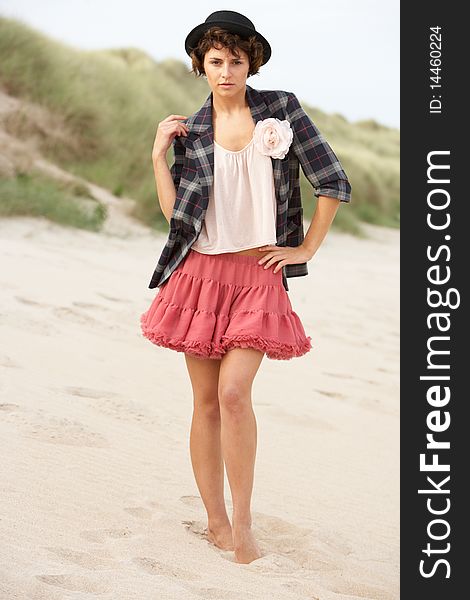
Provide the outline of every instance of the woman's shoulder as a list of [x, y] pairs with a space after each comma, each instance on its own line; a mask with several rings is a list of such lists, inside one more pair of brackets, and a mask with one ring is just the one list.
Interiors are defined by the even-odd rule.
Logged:
[[263, 101], [268, 111], [274, 116], [276, 116], [281, 119], [288, 119], [289, 115], [297, 111], [300, 107], [300, 103], [294, 92], [282, 89], [264, 90], [254, 90], [255, 94], [253, 98], [255, 104], [261, 104]]
[[252, 93], [261, 95], [265, 101], [274, 100], [284, 99], [288, 100], [294, 93], [289, 91], [278, 89], [271, 90], [267, 89], [261, 89], [249, 88]]
[[290, 105], [295, 109], [298, 104], [298, 100], [294, 92], [281, 89], [270, 90], [264, 89], [262, 90], [252, 90], [255, 94], [255, 104], [257, 99], [261, 99], [266, 105], [271, 112], [282, 111], [283, 114], [291, 110]]

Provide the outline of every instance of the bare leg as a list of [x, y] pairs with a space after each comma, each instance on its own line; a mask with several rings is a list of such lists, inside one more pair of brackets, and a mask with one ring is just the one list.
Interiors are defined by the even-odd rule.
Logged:
[[222, 452], [225, 463], [233, 500], [232, 531], [236, 561], [240, 563], [249, 563], [263, 556], [251, 530], [252, 521], [250, 504], [254, 478], [254, 469], [257, 441], [257, 427], [251, 399], [251, 391], [253, 381], [265, 353], [251, 348], [234, 348], [226, 353], [221, 360], [218, 393], [220, 407]]
[[232, 532], [230, 521], [227, 514], [224, 497], [224, 464], [222, 459], [220, 438], [221, 428], [221, 423], [218, 398], [218, 380], [221, 361], [216, 359], [199, 359], [185, 353], [185, 359], [193, 390], [193, 398], [194, 404], [190, 438], [190, 449], [192, 465], [197, 485], [207, 512], [208, 520], [208, 539], [220, 548], [233, 551]]

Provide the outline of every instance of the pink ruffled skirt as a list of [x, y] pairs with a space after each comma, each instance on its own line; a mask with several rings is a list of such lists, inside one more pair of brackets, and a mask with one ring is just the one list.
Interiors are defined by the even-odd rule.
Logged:
[[226, 352], [235, 347], [256, 349], [265, 352], [268, 358], [286, 360], [304, 355], [312, 348], [311, 337], [307, 337], [298, 315], [293, 311], [288, 294], [282, 283], [282, 271], [273, 272], [274, 265], [267, 269], [258, 264], [259, 257], [229, 253], [207, 255], [191, 249], [160, 289], [147, 311], [141, 315], [141, 329], [144, 336], [154, 344], [202, 358], [221, 359]]

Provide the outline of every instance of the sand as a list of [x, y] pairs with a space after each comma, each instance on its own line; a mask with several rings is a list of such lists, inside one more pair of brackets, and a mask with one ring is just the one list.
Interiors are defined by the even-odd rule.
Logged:
[[[210, 600], [395, 599], [399, 598], [399, 231], [368, 225], [369, 241], [330, 231], [309, 267], [309, 276], [289, 279], [291, 301], [312, 340], [313, 351], [290, 361], [263, 360], [252, 390], [258, 429], [258, 445], [252, 506], [254, 531], [264, 556], [248, 565], [236, 564], [233, 553], [219, 550], [205, 539], [205, 513], [191, 468], [189, 446], [192, 394], [183, 354], [153, 345], [140, 334], [139, 318], [157, 292], [146, 287], [166, 238], [143, 229], [98, 234], [61, 227], [39, 218], [0, 219], [1, 261], [0, 280], [0, 447], [2, 462], [0, 485], [0, 599]], [[231, 516], [230, 493], [227, 480], [225, 495]]]

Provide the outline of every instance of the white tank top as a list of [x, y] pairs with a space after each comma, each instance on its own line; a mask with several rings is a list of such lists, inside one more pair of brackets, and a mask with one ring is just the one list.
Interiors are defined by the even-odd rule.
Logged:
[[243, 250], [269, 244], [274, 246], [277, 242], [276, 231], [276, 222], [277, 206], [271, 157], [262, 154], [255, 149], [253, 138], [241, 151], [231, 151], [224, 148], [214, 141], [214, 177], [204, 221], [198, 238], [192, 245], [192, 249], [208, 254], [215, 254]]

